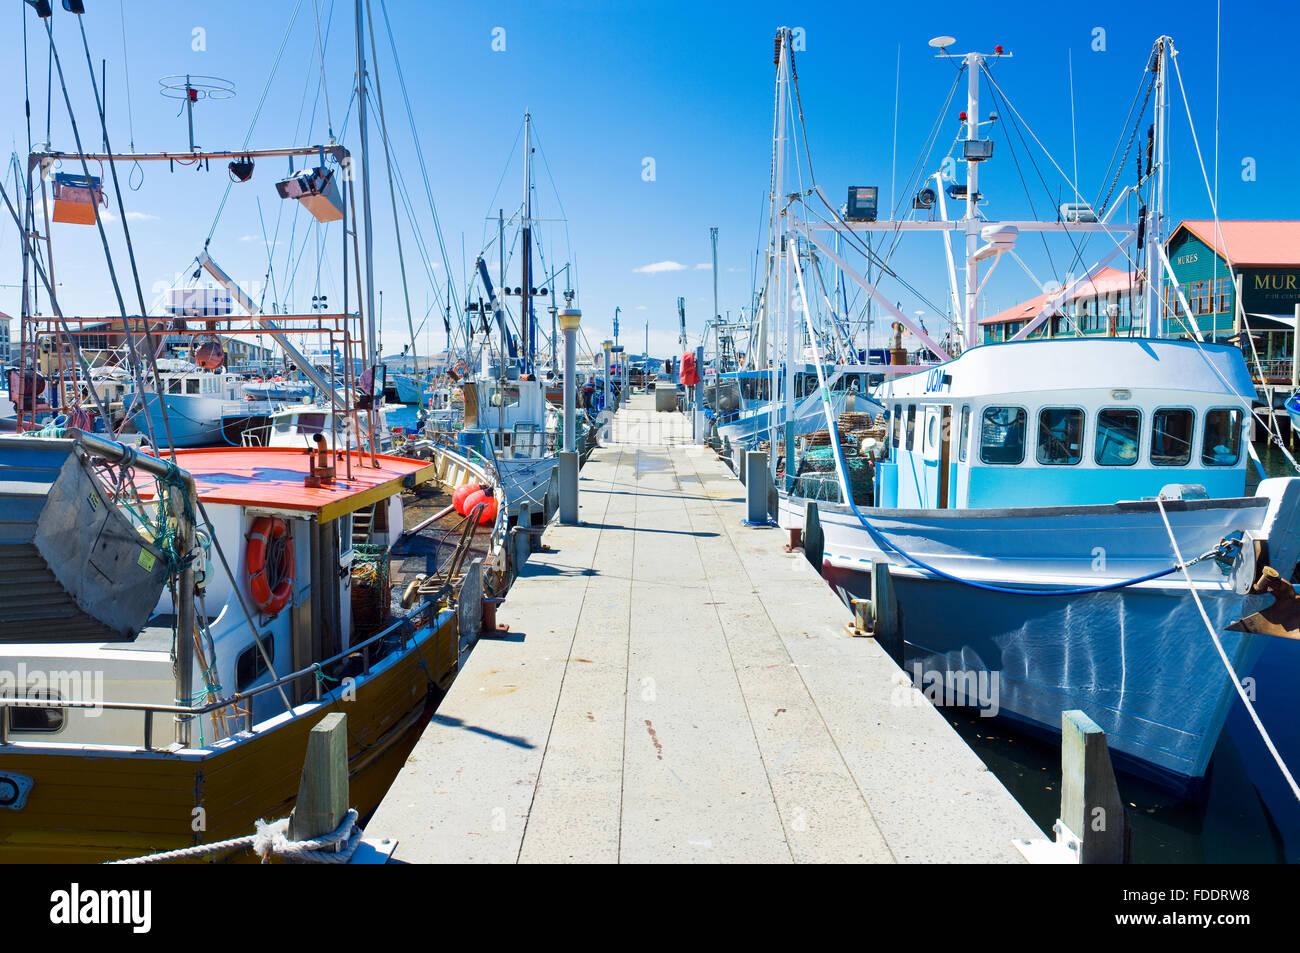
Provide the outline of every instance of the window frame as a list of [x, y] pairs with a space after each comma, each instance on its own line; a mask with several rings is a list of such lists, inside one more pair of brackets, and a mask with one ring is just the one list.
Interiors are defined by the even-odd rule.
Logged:
[[[1240, 465], [1242, 461], [1244, 437], [1242, 433], [1246, 419], [1241, 407], [1226, 407], [1221, 406], [1207, 408], [1203, 416], [1203, 422], [1201, 432], [1201, 466], [1205, 468], [1226, 469]], [[1236, 454], [1234, 460], [1230, 463], [1220, 463], [1208, 461], [1206, 457], [1206, 442], [1207, 436], [1206, 432], [1211, 416], [1216, 413], [1237, 414], [1237, 423], [1234, 431], [1236, 443]]]
[[[1150, 424], [1151, 432], [1147, 452], [1147, 457], [1151, 466], [1173, 468], [1191, 466], [1195, 451], [1197, 432], [1197, 413], [1195, 408], [1183, 405], [1160, 406], [1153, 409]], [[1157, 461], [1154, 452], [1156, 419], [1162, 412], [1181, 411], [1191, 414], [1192, 420], [1190, 432], [1190, 439], [1187, 445], [1187, 459], [1182, 463], [1166, 463]]]
[[[1097, 409], [1093, 447], [1093, 464], [1098, 467], [1110, 468], [1114, 467], [1119, 468], [1136, 466], [1141, 460], [1143, 451], [1142, 438], [1144, 425], [1141, 407], [1134, 406], [1112, 405]], [[1102, 416], [1109, 411], [1117, 411], [1136, 414], [1138, 419], [1135, 431], [1137, 439], [1137, 450], [1131, 462], [1126, 463], [1104, 463], [1098, 457], [1098, 449], [1097, 442], [1100, 438], [1102, 431]]]
[[[1056, 467], [1077, 466], [1081, 464], [1084, 458], [1084, 451], [1087, 441], [1087, 429], [1088, 417], [1086, 408], [1074, 405], [1049, 405], [1038, 408], [1037, 415], [1037, 430], [1035, 444], [1035, 461], [1038, 465], [1046, 467]], [[1045, 461], [1041, 455], [1041, 435], [1043, 431], [1042, 414], [1049, 411], [1066, 411], [1077, 412], [1080, 416], [1079, 443], [1079, 458], [1073, 461]]]
[[958, 462], [965, 463], [967, 458], [967, 446], [970, 433], [970, 426], [972, 415], [970, 404], [962, 405], [960, 422], [958, 454]]
[[[6, 727], [9, 733], [21, 732], [33, 734], [50, 735], [61, 733], [67, 726], [67, 706], [16, 706], [7, 708], [3, 714], [7, 722]], [[54, 711], [58, 713], [59, 720], [57, 726], [36, 728], [16, 725], [13, 718], [16, 714], [36, 711], [45, 712]], [[62, 697], [56, 691], [46, 690], [36, 692], [28, 691], [17, 697], [50, 701], [62, 701]]]
[[[1026, 407], [1018, 405], [991, 404], [981, 408], [981, 443], [979, 457], [980, 463], [985, 466], [1010, 467], [1023, 465], [1027, 454], [1028, 432], [1028, 411]], [[1021, 448], [1020, 458], [1016, 462], [1000, 461], [989, 461], [985, 456], [986, 445], [983, 438], [985, 419], [990, 411], [1004, 410], [1006, 409], [1018, 411], [1023, 417]]]

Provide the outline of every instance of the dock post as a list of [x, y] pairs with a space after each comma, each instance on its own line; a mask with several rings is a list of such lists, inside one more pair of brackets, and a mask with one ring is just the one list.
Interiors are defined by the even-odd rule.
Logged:
[[896, 664], [903, 666], [904, 660], [902, 633], [896, 598], [892, 582], [889, 563], [882, 561], [871, 563], [871, 579], [872, 631], [877, 640]]
[[802, 534], [805, 556], [819, 575], [821, 574], [824, 551], [824, 537], [820, 522], [817, 502], [809, 499], [805, 504], [805, 518]]
[[747, 477], [747, 472], [746, 463], [747, 453], [742, 451], [738, 456], [737, 461], [737, 475], [742, 485], [746, 485]]
[[564, 420], [563, 451], [574, 452], [576, 448], [576, 334], [581, 322], [581, 310], [567, 306], [559, 315], [559, 322], [564, 334], [565, 366], [563, 385], [563, 408]]
[[1118, 791], [1104, 731], [1081, 710], [1062, 712], [1062, 781], [1060, 823], [1078, 839], [1079, 863], [1124, 863], [1129, 859], [1129, 830], [1127, 816]]
[[747, 475], [746, 492], [747, 509], [746, 524], [755, 526], [768, 525], [768, 505], [766, 453], [761, 451], [747, 451], [745, 469]]
[[693, 414], [695, 443], [701, 445], [706, 444], [708, 437], [708, 430], [704, 407], [704, 349], [702, 345], [696, 348], [695, 355], [699, 381], [694, 387]]
[[458, 652], [458, 672], [477, 640], [482, 629], [483, 603], [483, 586], [482, 581], [483, 557], [477, 557], [469, 564], [457, 596]]
[[567, 451], [559, 454], [559, 498], [560, 522], [565, 525], [576, 525], [579, 521], [579, 477], [578, 456], [577, 452]]
[[316, 839], [333, 831], [341, 824], [349, 808], [348, 740], [346, 713], [332, 712], [324, 717], [311, 729], [296, 803], [290, 818], [288, 837], [296, 841]]

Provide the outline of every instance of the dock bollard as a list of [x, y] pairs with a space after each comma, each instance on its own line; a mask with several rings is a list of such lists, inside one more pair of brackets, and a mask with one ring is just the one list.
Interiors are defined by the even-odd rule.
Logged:
[[747, 509], [746, 524], [754, 526], [768, 525], [768, 486], [767, 453], [761, 450], [745, 452], [746, 493]]
[[1054, 827], [1055, 841], [1040, 838], [1014, 841], [1015, 846], [1030, 863], [1066, 864], [1127, 863], [1131, 855], [1131, 830], [1124, 805], [1120, 797], [1104, 731], [1081, 710], [1062, 711], [1062, 776], [1060, 812]]
[[560, 522], [565, 525], [576, 525], [579, 521], [579, 477], [578, 454], [574, 452], [560, 452], [559, 457], [559, 496]]

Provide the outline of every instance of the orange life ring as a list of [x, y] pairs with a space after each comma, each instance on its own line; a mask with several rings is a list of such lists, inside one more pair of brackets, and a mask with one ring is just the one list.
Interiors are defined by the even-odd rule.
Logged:
[[288, 527], [282, 518], [260, 517], [254, 521], [248, 537], [246, 556], [247, 581], [250, 594], [259, 611], [267, 616], [274, 617], [287, 606], [292, 596], [295, 567], [292, 544], [285, 546], [278, 570], [281, 577], [273, 589], [268, 576], [266, 561], [269, 544], [286, 536]]

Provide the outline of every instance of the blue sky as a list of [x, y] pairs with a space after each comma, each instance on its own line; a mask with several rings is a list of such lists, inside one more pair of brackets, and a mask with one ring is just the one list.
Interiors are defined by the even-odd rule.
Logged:
[[[1069, 64], [1072, 57], [1079, 179], [1086, 197], [1097, 193], [1155, 36], [1172, 34], [1210, 176], [1214, 175], [1216, 8], [1215, 0], [1188, 0], [1177, 5], [1000, 3], [972, 16], [970, 4], [714, 4], [557, 2], [455, 4], [386, 0], [456, 286], [485, 239], [485, 216], [518, 205], [522, 192], [521, 154], [506, 168], [526, 108], [533, 114], [546, 165], [536, 170], [538, 217], [568, 221], [543, 225], [542, 238], [552, 262], [574, 255], [585, 330], [593, 342], [607, 335], [617, 305], [625, 344], [640, 348], [648, 321], [652, 353], [676, 350], [676, 297], [685, 296], [692, 336], [711, 310], [709, 227], [720, 227], [720, 308], [734, 312], [749, 303], [752, 266], [769, 175], [772, 93], [772, 34], [781, 24], [802, 28], [806, 46], [796, 61], [817, 182], [839, 203], [849, 184], [877, 184], [888, 201], [893, 161], [900, 189], [952, 83], [953, 66], [935, 60], [926, 40], [943, 32], [957, 36], [956, 50], [1005, 48], [1015, 55], [992, 68], [1012, 103], [1068, 172], [1074, 163]], [[296, 0], [203, 4], [137, 0], [87, 0], [85, 24], [96, 63], [106, 58], [110, 136], [117, 151], [185, 148], [185, 119], [158, 91], [161, 76], [189, 72], [223, 77], [237, 87], [234, 100], [199, 104], [194, 121], [200, 146], [239, 149], [265, 86]], [[1220, 38], [1219, 201], [1223, 218], [1295, 218], [1300, 206], [1289, 184], [1294, 162], [1287, 147], [1298, 94], [1290, 63], [1262, 49], [1261, 38], [1290, 35], [1300, 18], [1295, 3], [1224, 2]], [[253, 148], [325, 141], [327, 132], [313, 9], [322, 13], [330, 115], [345, 143], [356, 147], [355, 112], [342, 131], [355, 71], [352, 0], [304, 0], [251, 138]], [[212, 255], [248, 286], [267, 274], [263, 225], [276, 234], [277, 297], [304, 310], [316, 288], [315, 237], [304, 216], [282, 207], [272, 187], [288, 163], [260, 162], [252, 182], [234, 187], [212, 239]], [[126, 201], [146, 294], [172, 281], [202, 247], [228, 179], [215, 162], [210, 173], [152, 165]], [[65, 311], [113, 314], [112, 293], [94, 229], [56, 225], [55, 267]], [[436, 281], [445, 282], [378, 2], [373, 0], [379, 48], [378, 67], [394, 149], [432, 255]], [[382, 156], [372, 130], [377, 279], [384, 292], [385, 349], [398, 348], [406, 336]], [[16, 1], [0, 17], [0, 78], [9, 94], [0, 104], [0, 130], [10, 151], [26, 152], [20, 10]], [[1174, 90], [1170, 206], [1173, 220], [1211, 215], [1180, 94]], [[84, 144], [98, 141], [85, 59], [73, 16], [55, 9], [55, 32]], [[1013, 134], [1003, 122], [982, 183], [993, 215], [1025, 218], [1031, 212], [1005, 140]], [[921, 237], [903, 247], [894, 265], [933, 302], [944, 303], [946, 288], [938, 239]], [[45, 40], [28, 14], [34, 140], [45, 138]], [[18, 313], [18, 242], [7, 220], [0, 227], [0, 311]], [[1039, 292], [1010, 265], [991, 281], [986, 304], [994, 311]], [[416, 322], [434, 296], [403, 215]], [[1030, 196], [1041, 215], [1066, 188], [1037, 151], [1051, 195], [1031, 174]], [[74, 148], [65, 110], [56, 86], [51, 135], [55, 148]], [[944, 118], [941, 150], [954, 137], [964, 93]], [[336, 225], [321, 266], [327, 275], [338, 269]], [[124, 279], [129, 272], [114, 222], [115, 258]], [[1046, 278], [1046, 259], [1026, 248], [1026, 261]], [[896, 161], [893, 150], [896, 65], [899, 61]], [[338, 302], [342, 287], [328, 279], [321, 289]], [[1254, 160], [1255, 181], [1242, 181], [1245, 158]], [[504, 51], [492, 49], [495, 29], [504, 28]], [[683, 270], [637, 271], [663, 261]], [[655, 161], [652, 181], [642, 176], [647, 157]], [[441, 320], [427, 339], [442, 346]], [[904, 310], [929, 309], [908, 299]]]

